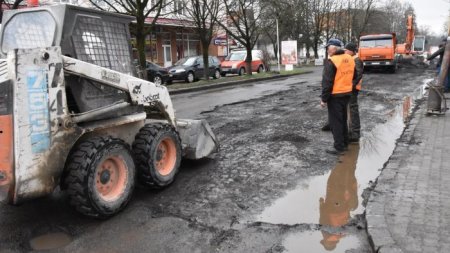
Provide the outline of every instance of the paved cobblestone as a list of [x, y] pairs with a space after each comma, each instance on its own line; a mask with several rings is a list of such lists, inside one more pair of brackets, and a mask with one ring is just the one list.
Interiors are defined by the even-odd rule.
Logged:
[[371, 195], [366, 209], [367, 229], [373, 246], [376, 251], [381, 253], [422, 252], [438, 252], [445, 253], [450, 252], [450, 112], [443, 116], [425, 116], [425, 103], [422, 103], [405, 131], [388, 163], [377, 180], [377, 184]]

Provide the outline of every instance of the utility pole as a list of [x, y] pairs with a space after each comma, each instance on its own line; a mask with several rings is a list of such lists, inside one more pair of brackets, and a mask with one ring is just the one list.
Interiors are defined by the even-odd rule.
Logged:
[[279, 34], [278, 21], [278, 17], [276, 20], [277, 39], [277, 59], [278, 73], [282, 72], [281, 71], [280, 66], [280, 49]]
[[[442, 61], [440, 68], [439, 76], [437, 77], [437, 81], [436, 85], [431, 84], [430, 86], [428, 98], [427, 111], [428, 114], [437, 114], [439, 115], [444, 114], [447, 109], [446, 100], [443, 91], [445, 82], [447, 78], [448, 73], [448, 69], [450, 65], [450, 11], [449, 13], [448, 22], [448, 26], [447, 39], [444, 47], [445, 47], [444, 53]], [[444, 106], [441, 106], [443, 102]]]

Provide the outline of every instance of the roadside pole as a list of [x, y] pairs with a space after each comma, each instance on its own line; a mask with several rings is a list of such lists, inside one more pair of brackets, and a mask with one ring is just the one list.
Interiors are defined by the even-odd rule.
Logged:
[[230, 51], [229, 46], [228, 32], [226, 31], [225, 30], [226, 34], [226, 40], [227, 54], [226, 56], [228, 57]]
[[[444, 85], [447, 78], [450, 59], [450, 16], [449, 14], [448, 26], [449, 26], [448, 30], [447, 39], [445, 46], [445, 50], [440, 68], [439, 76], [437, 78], [437, 83], [429, 85], [429, 91], [427, 107], [427, 114], [433, 114], [438, 115], [443, 114], [447, 111], [446, 99], [443, 92], [444, 90]], [[442, 103], [444, 104], [442, 107]]]
[[278, 19], [276, 19], [276, 23], [277, 37], [277, 59], [278, 73], [281, 73], [280, 64], [280, 49], [279, 36]]

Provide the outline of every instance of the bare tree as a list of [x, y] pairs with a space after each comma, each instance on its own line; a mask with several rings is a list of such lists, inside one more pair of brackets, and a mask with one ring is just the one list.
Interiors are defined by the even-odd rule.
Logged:
[[[173, 1], [161, 0], [89, 0], [89, 2], [97, 8], [101, 10], [114, 12], [134, 16], [136, 19], [136, 23], [134, 27], [131, 31], [136, 37], [136, 46], [138, 51], [139, 63], [142, 68], [145, 68], [146, 64], [145, 47], [145, 42], [146, 36], [150, 34], [152, 28], [155, 24], [163, 9], [171, 5]], [[151, 23], [146, 25], [146, 19], [151, 15], [152, 17]], [[144, 71], [144, 75], [146, 78], [146, 71]]]
[[270, 8], [267, 8], [265, 12], [261, 14], [261, 18], [266, 21], [263, 25], [263, 27], [261, 27], [262, 37], [266, 38], [269, 40], [273, 47], [275, 58], [277, 58], [278, 54], [277, 36], [276, 31], [277, 33], [276, 26], [276, 21], [279, 17], [279, 14], [281, 10], [281, 1], [264, 0], [267, 2], [269, 2], [273, 4]]
[[[346, 18], [346, 16], [343, 12], [341, 3], [338, 1], [325, 1], [325, 9], [327, 10], [324, 15], [325, 20], [324, 23], [323, 35], [324, 39], [323, 41], [326, 42], [337, 35], [338, 34], [339, 26], [341, 20]], [[325, 57], [327, 57], [327, 53], [325, 50]]]
[[[261, 39], [268, 41], [272, 45], [275, 58], [277, 58], [280, 52], [279, 46], [277, 43], [277, 21], [278, 23], [278, 33], [281, 39], [290, 35], [295, 23], [293, 23], [293, 16], [294, 12], [292, 9], [287, 7], [291, 4], [291, 0], [261, 0], [267, 8], [261, 14], [260, 18], [265, 21], [262, 25], [261, 30]], [[265, 59], [269, 59], [268, 55], [266, 55]], [[292, 25], [287, 25], [290, 23]]]
[[193, 20], [195, 24], [197, 33], [199, 36], [202, 45], [202, 49], [204, 66], [204, 76], [207, 80], [209, 76], [209, 54], [208, 50], [214, 33], [214, 28], [216, 24], [216, 18], [218, 14], [220, 4], [219, 0], [189, 0], [189, 5], [186, 9], [187, 13]]
[[450, 22], [446, 21], [443, 23], [442, 32], [442, 33], [446, 35], [446, 36], [450, 35], [449, 30], [449, 23]]
[[310, 22], [312, 26], [312, 32], [311, 37], [312, 41], [312, 45], [314, 52], [314, 57], [318, 59], [318, 51], [319, 45], [323, 43], [322, 39], [325, 29], [332, 30], [327, 25], [328, 17], [332, 18], [331, 17], [331, 13], [337, 11], [332, 7], [334, 7], [333, 0], [310, 0], [309, 9], [310, 7], [311, 18]]
[[223, 10], [223, 15], [216, 16], [216, 20], [217, 24], [236, 40], [245, 47], [247, 53], [246, 60], [246, 71], [248, 75], [252, 75], [251, 67], [252, 57], [252, 50], [261, 34], [262, 30], [261, 31], [262, 23], [261, 14], [267, 6], [265, 3], [259, 0], [226, 0], [222, 2]]
[[351, 30], [348, 32], [348, 36], [345, 41], [357, 41], [363, 32], [366, 28], [369, 20], [374, 10], [374, 6], [377, 1], [375, 0], [348, 0], [348, 10], [349, 20], [351, 25], [349, 26]]
[[382, 8], [382, 9], [387, 15], [387, 20], [384, 22], [388, 22], [388, 24], [391, 24], [391, 31], [396, 33], [398, 41], [405, 41], [406, 37], [407, 29], [407, 15], [411, 15], [415, 16], [414, 11], [415, 13], [413, 6], [408, 2], [402, 2], [398, 0], [388, 0]]

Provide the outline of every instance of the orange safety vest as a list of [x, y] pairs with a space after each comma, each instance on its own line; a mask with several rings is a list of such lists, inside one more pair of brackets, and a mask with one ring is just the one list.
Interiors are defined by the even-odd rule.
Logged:
[[[361, 89], [362, 79], [361, 79], [358, 84], [357, 84], [355, 88], [356, 88], [356, 90], [360, 91]], [[353, 57], [354, 59], [358, 58], [358, 55], [354, 55]]]
[[355, 68], [355, 62], [352, 56], [345, 54], [341, 54], [339, 55], [335, 55], [331, 57], [331, 60], [337, 69], [332, 91], [332, 94], [343, 94], [352, 92], [353, 82], [352, 84]]

